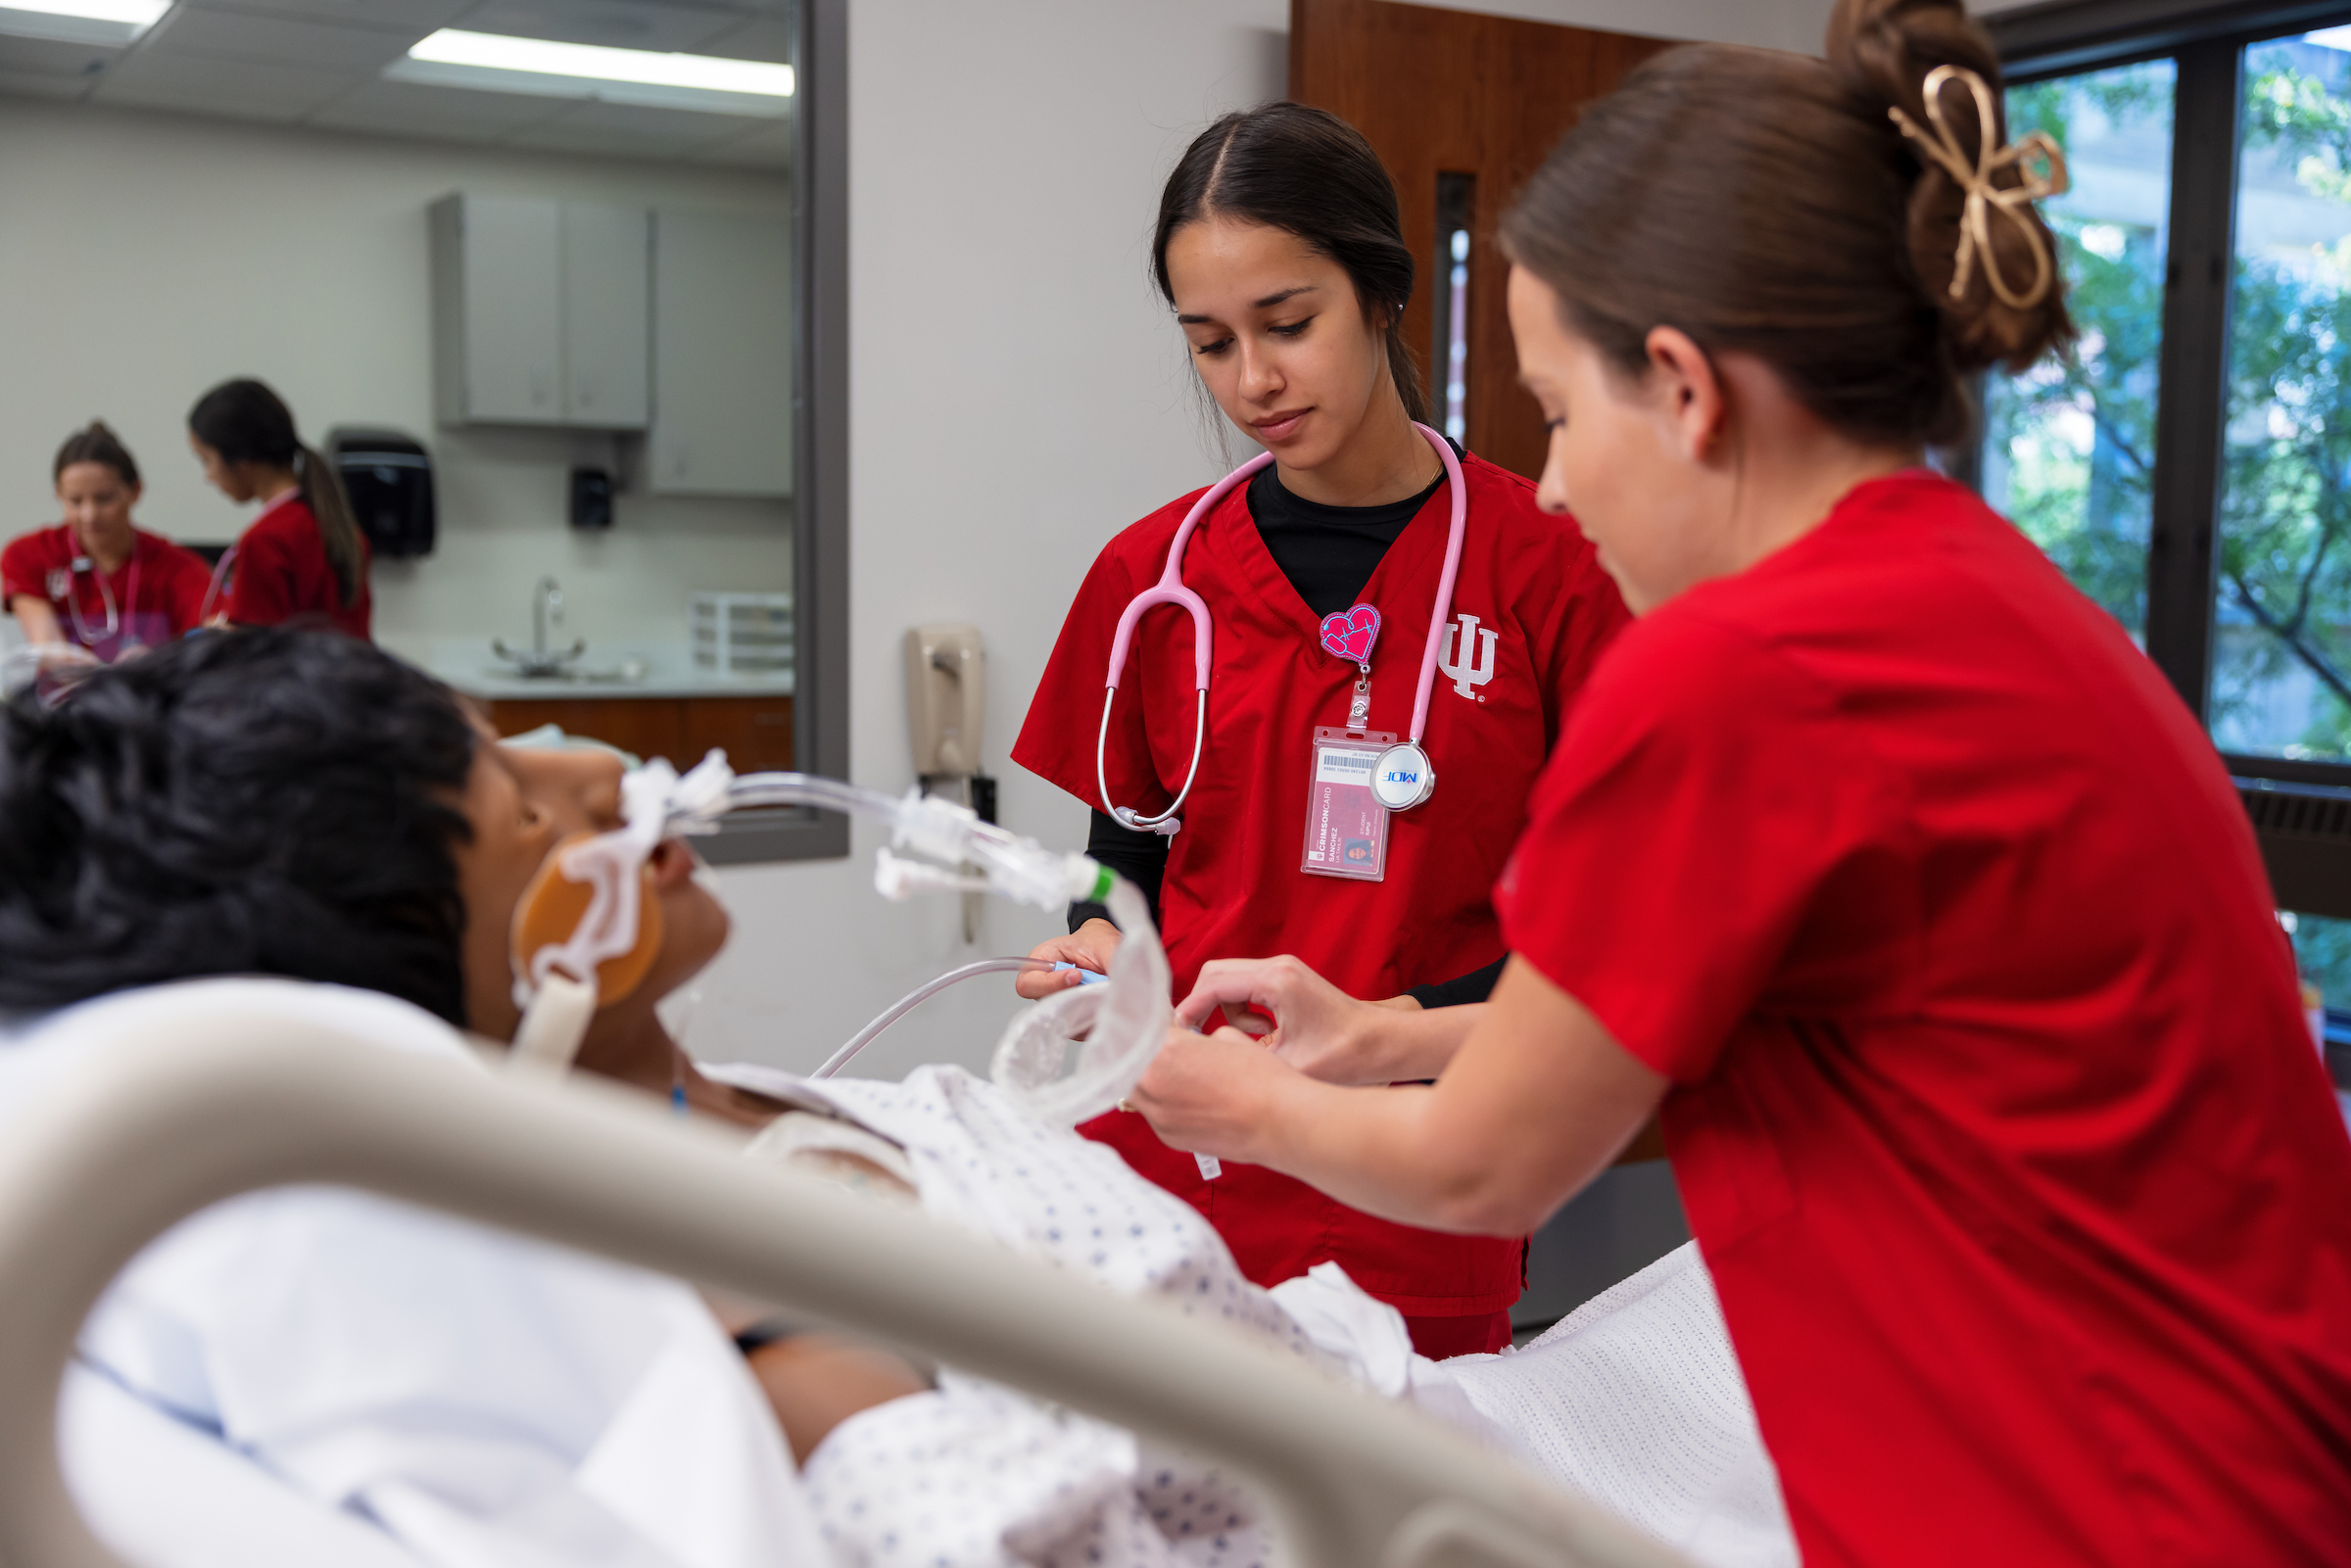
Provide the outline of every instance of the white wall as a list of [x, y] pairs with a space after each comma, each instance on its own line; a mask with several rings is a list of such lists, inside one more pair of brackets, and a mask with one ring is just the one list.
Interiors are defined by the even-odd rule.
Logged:
[[134, 451], [148, 481], [140, 522], [178, 539], [228, 540], [243, 514], [204, 485], [183, 438], [186, 409], [207, 387], [232, 374], [260, 374], [285, 397], [312, 441], [337, 423], [391, 424], [423, 438], [437, 456], [442, 534], [436, 554], [414, 563], [379, 563], [375, 578], [378, 637], [405, 651], [436, 637], [528, 636], [528, 586], [548, 570], [566, 585], [570, 631], [597, 643], [683, 642], [686, 594], [694, 588], [790, 586], [787, 503], [623, 497], [609, 536], [577, 535], [563, 523], [565, 471], [573, 461], [606, 461], [606, 443], [551, 432], [443, 432], [432, 424], [426, 204], [455, 188], [771, 214], [789, 209], [789, 183], [774, 174], [476, 148], [0, 98], [0, 519], [8, 533], [55, 520], [47, 476], [57, 443], [93, 414], [107, 418]]
[[[970, 620], [984, 629], [990, 650], [987, 762], [1001, 777], [1003, 821], [1049, 842], [1078, 847], [1086, 830], [1085, 807], [1004, 761], [1075, 588], [1101, 545], [1117, 529], [1222, 471], [1202, 429], [1185, 360], [1145, 277], [1156, 193], [1183, 145], [1215, 115], [1283, 93], [1286, 71], [1285, 0], [1026, 0], [1018, 6], [974, 6], [954, 0], [855, 0], [851, 7], [851, 710], [853, 778], [894, 791], [911, 783], [896, 642], [906, 626], [933, 620]], [[687, 1039], [703, 1056], [748, 1056], [804, 1069], [919, 981], [977, 955], [1021, 953], [1062, 923], [990, 901], [977, 947], [964, 946], [951, 900], [886, 906], [870, 889], [874, 835], [859, 830], [849, 862], [726, 870], [721, 875], [744, 934], [710, 974]], [[1824, 0], [1529, 0], [1480, 7], [1589, 25], [1818, 49]], [[987, 976], [933, 1001], [872, 1048], [864, 1070], [889, 1076], [927, 1059], [982, 1064], [1014, 1004], [1007, 986]]]

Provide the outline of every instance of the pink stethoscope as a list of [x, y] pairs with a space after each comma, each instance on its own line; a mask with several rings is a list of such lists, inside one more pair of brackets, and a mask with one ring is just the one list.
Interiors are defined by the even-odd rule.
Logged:
[[[1196, 525], [1220, 499], [1275, 458], [1269, 451], [1250, 459], [1201, 495], [1175, 535], [1161, 579], [1130, 601], [1119, 621], [1110, 656], [1104, 709], [1097, 740], [1097, 783], [1105, 811], [1128, 830], [1172, 835], [1181, 827], [1176, 816], [1195, 784], [1203, 748], [1212, 654], [1212, 616], [1203, 599], [1181, 583], [1181, 567], [1188, 541]], [[1105, 762], [1107, 733], [1119, 679], [1136, 625], [1147, 610], [1163, 603], [1186, 608], [1194, 624], [1197, 704], [1194, 749], [1184, 786], [1167, 810], [1149, 818], [1110, 802]], [[1415, 422], [1415, 427], [1438, 452], [1451, 490], [1451, 532], [1419, 676], [1419, 686], [1409, 738], [1385, 749], [1375, 762], [1370, 787], [1379, 804], [1392, 811], [1409, 809], [1425, 801], [1433, 791], [1436, 775], [1421, 742], [1465, 533], [1466, 498], [1461, 466], [1450, 445], [1436, 431]]]

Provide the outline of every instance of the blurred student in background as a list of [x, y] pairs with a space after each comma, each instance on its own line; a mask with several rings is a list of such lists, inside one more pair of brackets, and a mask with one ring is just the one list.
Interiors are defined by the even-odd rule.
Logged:
[[131, 453], [104, 422], [94, 420], [64, 442], [53, 462], [53, 479], [64, 521], [24, 535], [0, 549], [0, 592], [28, 643], [40, 646], [72, 645], [105, 663], [177, 638], [203, 621], [214, 577], [201, 558], [169, 541], [135, 527], [131, 514], [144, 490]]
[[328, 625], [363, 641], [371, 637], [370, 552], [333, 467], [319, 452], [300, 443], [289, 408], [264, 382], [235, 378], [211, 389], [194, 406], [188, 418], [190, 444], [210, 483], [235, 502], [261, 501], [263, 507], [224, 560], [230, 574], [224, 608], [228, 622], [238, 625], [269, 625], [300, 620]]

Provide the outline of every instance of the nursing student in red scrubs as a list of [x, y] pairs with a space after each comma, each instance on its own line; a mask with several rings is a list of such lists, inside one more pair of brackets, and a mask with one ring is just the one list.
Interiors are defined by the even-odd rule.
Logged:
[[[1576, 703], [1498, 896], [1513, 955], [1487, 1006], [1417, 1017], [1349, 1006], [1267, 966], [1220, 970], [1185, 1006], [1269, 1001], [1285, 1025], [1279, 1053], [1237, 1034], [1176, 1035], [1132, 1099], [1174, 1144], [1272, 1166], [1392, 1219], [1473, 1233], [1521, 1232], [1582, 1187], [1655, 1112], [1807, 1565], [2351, 1563], [2351, 1144], [2299, 1012], [2295, 972], [2246, 817], [2208, 738], [2154, 666], [2016, 530], [1922, 460], [1968, 424], [1963, 377], [1998, 362], [2023, 368], [2070, 334], [2049, 233], [2030, 204], [2046, 150], [2003, 153], [1996, 55], [1956, 2], [1841, 0], [1823, 59], [1703, 45], [1663, 53], [1584, 116], [1504, 222], [1520, 368], [1554, 427], [1542, 502], [1575, 514], [1637, 615]], [[1348, 1087], [1304, 1076], [1281, 1059], [1295, 1045], [1356, 1083], [1436, 1078], [1431, 1087]]]
[[[1214, 623], [1205, 741], [1173, 836], [1129, 830], [1106, 814], [1112, 805], [1157, 816], [1181, 794], [1194, 758], [1197, 706], [1193, 621], [1174, 606], [1144, 614], [1117, 688], [1097, 778], [1097, 740], [1115, 629], [1131, 598], [1161, 579], [1176, 531], [1200, 493], [1174, 500], [1112, 540], [1085, 577], [1011, 756], [1095, 808], [1091, 851], [1152, 893], [1179, 991], [1211, 959], [1295, 954], [1352, 989], [1410, 1009], [1485, 996], [1506, 947], [1489, 897], [1565, 709], [1626, 611], [1570, 520], [1543, 514], [1528, 481], [1463, 453], [1466, 533], [1420, 736], [1441, 783], [1430, 801], [1310, 844], [1310, 821], [1321, 827], [1318, 730], [1406, 736], [1411, 732], [1451, 531], [1452, 492], [1440, 454], [1413, 422], [1429, 416], [1399, 323], [1415, 275], [1389, 176], [1361, 135], [1327, 113], [1281, 103], [1221, 119], [1191, 145], [1167, 183], [1157, 227], [1154, 265], [1204, 386], [1233, 425], [1274, 459], [1212, 507], [1189, 540], [1180, 580], [1204, 599]], [[1431, 1355], [1501, 1349], [1523, 1282], [1523, 1240], [1446, 1235], [1360, 1213], [1278, 1172], [1228, 1162], [1215, 1179], [1124, 1110], [1082, 1129], [1208, 1215], [1252, 1279], [1271, 1285], [1328, 1259], [1407, 1316], [1416, 1343]], [[1119, 935], [1098, 905], [1073, 909], [1072, 933], [1037, 954], [1105, 970]], [[1077, 981], [1066, 974], [1032, 976], [1025, 995]], [[1367, 678], [1367, 710], [1351, 712]]]
[[203, 559], [168, 540], [134, 527], [131, 514], [144, 490], [132, 454], [106, 424], [95, 420], [63, 443], [53, 462], [53, 482], [65, 521], [15, 539], [0, 553], [0, 593], [30, 644], [74, 646], [105, 663], [178, 637], [201, 623], [212, 576]]
[[225, 617], [236, 625], [271, 625], [296, 620], [326, 625], [365, 641], [371, 635], [370, 551], [330, 462], [299, 441], [291, 412], [270, 388], [256, 379], [235, 379], [213, 388], [193, 406], [188, 421], [190, 444], [212, 484], [234, 502], [261, 501], [261, 510], [233, 546]]

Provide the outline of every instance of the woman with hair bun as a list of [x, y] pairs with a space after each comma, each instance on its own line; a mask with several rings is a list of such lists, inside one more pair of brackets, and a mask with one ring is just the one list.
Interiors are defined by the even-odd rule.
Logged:
[[[2213, 746], [2158, 670], [2016, 530], [1924, 461], [1968, 424], [1967, 376], [2034, 362], [2071, 333], [2049, 234], [2031, 201], [2063, 186], [2062, 158], [2044, 140], [2005, 145], [1994, 51], [1954, 0], [1840, 0], [1825, 60], [1709, 45], [1663, 53], [1582, 117], [1504, 223], [1520, 368], [1553, 427], [1542, 503], [1576, 515], [1636, 614], [1574, 708], [1496, 899], [1514, 954], [1485, 1009], [1385, 1014], [1266, 965], [1215, 970], [1183, 1009], [1255, 1002], [1335, 1081], [1316, 1081], [1234, 1032], [1174, 1036], [1132, 1100], [1172, 1144], [1270, 1165], [1392, 1219], [1464, 1232], [1521, 1232], [1589, 1181], [1655, 1112], [1807, 1563], [2351, 1563], [2351, 1143], [2300, 1014], [2294, 969], [2247, 820]], [[1370, 1079], [1436, 1078], [1428, 1088], [1342, 1088]]]
[[53, 484], [66, 519], [57, 525], [21, 536], [0, 551], [0, 592], [28, 642], [37, 646], [71, 645], [105, 663], [176, 638], [201, 624], [212, 577], [202, 558], [168, 540], [135, 527], [131, 514], [143, 493], [139, 470], [129, 451], [105, 422], [94, 420], [62, 443], [53, 462]]
[[[1222, 496], [1194, 491], [1112, 539], [1081, 586], [1011, 756], [1094, 808], [1090, 850], [1152, 895], [1178, 987], [1210, 960], [1293, 953], [1355, 990], [1411, 1010], [1484, 999], [1506, 950], [1489, 895], [1566, 706], [1626, 613], [1570, 519], [1543, 516], [1528, 481], [1439, 443], [1400, 322], [1415, 273], [1389, 175], [1361, 134], [1326, 112], [1281, 102], [1223, 117], [1192, 142], [1164, 187], [1153, 254], [1155, 279], [1186, 340], [1194, 370], [1225, 418], [1271, 459]], [[1210, 1217], [1252, 1279], [1270, 1286], [1329, 1260], [1405, 1314], [1418, 1348], [1433, 1356], [1504, 1349], [1523, 1280], [1523, 1240], [1442, 1236], [1357, 1212], [1286, 1176], [1234, 1162], [1213, 1176], [1123, 1110], [1084, 1129]], [[1212, 618], [1210, 686], [1199, 693], [1193, 620], [1165, 606], [1140, 618], [1106, 713], [1105, 677], [1128, 608], [1179, 552], [1175, 571]], [[1443, 777], [1427, 802], [1389, 813], [1371, 797], [1375, 757], [1409, 734]], [[1119, 942], [1102, 905], [1076, 905], [1070, 934], [1034, 953], [1100, 973]], [[1458, 463], [1463, 512], [1458, 577], [1449, 560]], [[1079, 982], [1067, 973], [1023, 977], [1025, 996]], [[1208, 505], [1183, 546], [1176, 543], [1195, 504]]]
[[318, 451], [299, 442], [292, 413], [274, 392], [257, 379], [232, 379], [213, 388], [193, 406], [188, 419], [190, 445], [211, 483], [232, 501], [263, 503], [224, 563], [233, 573], [224, 612], [233, 625], [271, 625], [298, 620], [318, 622], [364, 641], [371, 636], [370, 551], [333, 467]]

